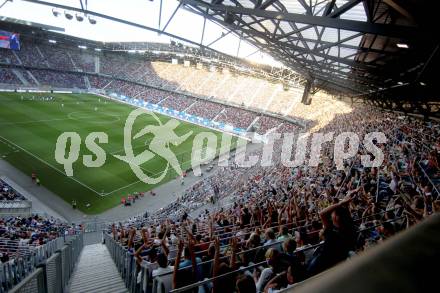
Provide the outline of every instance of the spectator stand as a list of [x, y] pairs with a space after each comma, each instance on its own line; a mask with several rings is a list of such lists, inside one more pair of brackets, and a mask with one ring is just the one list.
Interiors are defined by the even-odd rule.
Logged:
[[62, 237], [47, 244], [39, 249], [38, 253], [33, 252], [27, 258], [18, 258], [14, 263], [0, 264], [0, 292], [29, 292], [36, 293], [59, 292], [64, 292], [68, 285], [69, 280], [72, 275], [74, 268], [83, 247], [83, 234]]
[[148, 102], [119, 95], [114, 93], [109, 96], [111, 97], [105, 96], [105, 97], [121, 102], [125, 103], [150, 110], [165, 115], [171, 116], [184, 121], [204, 127], [222, 131], [230, 133], [230, 134], [242, 137], [246, 133], [245, 129], [237, 128], [228, 128], [224, 125], [204, 118], [180, 112], [170, 109], [164, 108], [156, 104], [152, 104]]
[[9, 184], [8, 178], [4, 177], [0, 177], [0, 217], [11, 216], [30, 216], [32, 212], [32, 201], [28, 200], [18, 191]]
[[[81, 226], [71, 226], [53, 218], [47, 218], [36, 215], [28, 218], [16, 217], [10, 217], [0, 218], [0, 292], [44, 292], [63, 292], [63, 289], [59, 290], [60, 286], [66, 286], [73, 269], [76, 260], [83, 246], [83, 236]], [[48, 291], [48, 288], [55, 288], [55, 291]]]

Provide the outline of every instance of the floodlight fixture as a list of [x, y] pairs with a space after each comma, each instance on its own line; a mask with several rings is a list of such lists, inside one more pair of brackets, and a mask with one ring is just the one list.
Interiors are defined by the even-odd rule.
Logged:
[[90, 16], [88, 18], [90, 24], [95, 25], [97, 23], [96, 19], [95, 19]]
[[82, 22], [84, 19], [83, 15], [77, 13], [75, 16], [76, 16], [76, 20], [79, 22]]
[[64, 14], [66, 18], [66, 19], [71, 20], [73, 19], [73, 15], [68, 11], [66, 11], [65, 9]]

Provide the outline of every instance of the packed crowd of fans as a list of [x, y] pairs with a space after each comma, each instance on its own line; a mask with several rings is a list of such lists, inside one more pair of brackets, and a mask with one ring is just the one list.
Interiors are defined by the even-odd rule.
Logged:
[[12, 72], [12, 71], [6, 69], [0, 68], [0, 79], [1, 83], [12, 84], [19, 84], [21, 83], [17, 77]]
[[[129, 97], [133, 97], [139, 99], [171, 109], [185, 112], [189, 114], [209, 119], [215, 119], [215, 121], [232, 125], [246, 130], [257, 117], [259, 115], [254, 112], [209, 101], [190, 97], [152, 88], [143, 87], [139, 85], [133, 85], [127, 82], [107, 79], [104, 81], [97, 77], [90, 77], [89, 79], [92, 85], [100, 85], [112, 91]], [[264, 134], [269, 130], [281, 124], [282, 120], [268, 116], [261, 115], [259, 121], [259, 127], [255, 130], [260, 134]]]
[[[281, 90], [280, 86], [251, 77], [228, 74], [167, 63], [144, 61], [139, 56], [117, 55], [110, 53], [93, 55], [92, 53], [76, 48], [59, 47], [45, 44], [28, 44], [24, 42], [22, 50], [16, 53], [19, 59], [8, 50], [2, 50], [2, 60], [7, 60], [11, 63], [22, 64], [37, 67], [63, 69], [77, 71], [94, 72], [98, 68], [100, 73], [105, 75], [153, 85], [164, 89], [186, 91], [191, 94], [197, 94], [245, 107], [259, 108], [313, 123], [313, 129], [318, 130], [328, 123], [338, 114], [351, 112], [351, 108], [343, 102], [334, 99], [320, 92], [312, 98], [312, 108], [299, 102], [303, 90], [293, 88], [288, 91]], [[92, 88], [100, 89], [146, 100], [155, 104], [159, 103], [164, 100], [163, 106], [182, 111], [186, 109], [189, 114], [211, 119], [217, 116], [217, 121], [223, 122], [246, 129], [257, 115], [250, 112], [216, 103], [185, 97], [181, 95], [107, 77], [88, 75], [88, 79]], [[26, 72], [32, 74], [43, 85], [49, 85], [61, 87], [69, 87], [86, 88], [85, 78], [80, 74], [52, 72], [48, 70], [23, 70], [22, 74], [32, 86], [36, 83]], [[20, 82], [10, 69], [1, 69], [0, 74], [0, 81], [4, 83], [15, 84]], [[269, 117], [264, 117], [257, 133], [263, 134], [276, 122]], [[64, 58], [52, 58], [49, 56], [58, 56], [60, 52], [64, 54]], [[29, 49], [35, 46], [35, 50]]]
[[33, 69], [28, 71], [39, 81], [41, 87], [42, 86], [54, 87], [53, 86], [64, 88], [85, 88], [84, 83], [84, 77], [78, 74], [62, 72], [58, 72], [47, 70], [35, 70]]
[[[49, 68], [50, 66], [48, 59], [44, 56], [42, 51], [37, 44], [23, 42], [23, 46], [21, 46], [20, 51], [14, 52], [16, 57], [15, 60], [16, 64], [41, 68]], [[62, 67], [64, 68], [68, 68], [69, 63]], [[51, 56], [53, 52], [44, 52], [50, 54], [47, 56]], [[63, 69], [61, 68], [55, 68], [58, 69]]]
[[[440, 209], [439, 193], [440, 175], [438, 160], [440, 152], [439, 125], [381, 112], [365, 107], [357, 107], [349, 113], [336, 115], [332, 121], [323, 127], [321, 131], [340, 133], [351, 130], [361, 137], [372, 131], [382, 131], [388, 139], [387, 143], [377, 144], [384, 154], [384, 162], [380, 167], [368, 168], [361, 165], [360, 156], [368, 153], [361, 146], [354, 158], [345, 162], [343, 170], [337, 170], [333, 161], [333, 149], [329, 144], [323, 147], [320, 165], [314, 168], [305, 164], [292, 169], [279, 164], [279, 156], [274, 166], [244, 169], [234, 166], [203, 179], [199, 184], [191, 187], [182, 198], [154, 214], [133, 219], [113, 226], [109, 231], [114, 239], [135, 256], [137, 281], [147, 280], [146, 284], [150, 286], [154, 283], [163, 284], [166, 289], [179, 288], [201, 281], [184, 292], [201, 290], [219, 292], [275, 292], [280, 289], [292, 286], [335, 265], [353, 255], [361, 253], [373, 245], [385, 241], [400, 231], [422, 220]], [[207, 200], [215, 195], [215, 201], [223, 201], [219, 207], [205, 210]], [[275, 144], [276, 154], [280, 152], [280, 144]]]
[[[241, 109], [229, 107], [224, 109], [226, 110], [220, 115], [218, 117], [215, 121], [231, 124], [236, 127], [241, 128], [246, 130], [254, 120], [257, 116], [257, 114], [256, 113]], [[272, 119], [274, 118], [268, 117], [268, 119]]]
[[[200, 180], [189, 188], [174, 202], [152, 214], [133, 218], [108, 228], [108, 234], [135, 257], [135, 277], [140, 287], [144, 279], [147, 286], [152, 286], [154, 279], [163, 284], [166, 289], [179, 288], [202, 281], [185, 292], [200, 290], [218, 292], [272, 292], [295, 285], [388, 238], [440, 210], [439, 192], [440, 174], [438, 162], [440, 151], [440, 129], [438, 124], [382, 112], [365, 106], [353, 107], [319, 92], [308, 106], [298, 103], [301, 91], [293, 90], [284, 91], [280, 86], [259, 79], [165, 63], [144, 61], [138, 57], [129, 57], [112, 53], [98, 54], [62, 49], [46, 44], [25, 44], [16, 56], [2, 51], [0, 58], [8, 63], [75, 71], [96, 72], [107, 76], [88, 76], [91, 87], [114, 92], [224, 123], [247, 129], [260, 114], [217, 102], [221, 101], [289, 116], [309, 122], [308, 132], [354, 132], [362, 139], [367, 132], [383, 132], [388, 139], [387, 143], [376, 143], [384, 154], [384, 161], [380, 167], [368, 168], [361, 165], [360, 156], [368, 153], [362, 146], [353, 158], [345, 161], [343, 170], [337, 170], [333, 160], [332, 144], [323, 145], [320, 164], [315, 168], [306, 164], [290, 168], [280, 164], [281, 143], [275, 143], [274, 166], [241, 168], [234, 164], [228, 167], [220, 167], [211, 175]], [[66, 225], [36, 217], [32, 218], [13, 218], [0, 220], [0, 236], [8, 239], [41, 244], [64, 233]], [[86, 88], [84, 75], [32, 69], [30, 73], [41, 83], [56, 86]], [[260, 115], [256, 124], [259, 134], [276, 128], [278, 132], [291, 132], [300, 130], [295, 125], [269, 116]], [[21, 83], [9, 69], [0, 69], [0, 83]], [[163, 90], [183, 91], [216, 100], [195, 99], [178, 93]], [[145, 83], [165, 90], [155, 89], [132, 82]], [[255, 148], [250, 153], [261, 155], [261, 148]], [[60, 51], [69, 53], [61, 57]]]
[[213, 119], [221, 113], [225, 107], [223, 104], [216, 103], [212, 102], [199, 100], [191, 107], [186, 111], [186, 113], [197, 116], [209, 119]]
[[[301, 104], [302, 88], [292, 88], [288, 90], [283, 90], [281, 84], [276, 84], [257, 78], [225, 72], [210, 68], [197, 69], [190, 67], [161, 62], [151, 62], [144, 59], [140, 55], [120, 52], [95, 52], [61, 44], [37, 43], [23, 39], [21, 50], [14, 52], [4, 49], [0, 50], [0, 61], [10, 64], [23, 65], [46, 69], [53, 69], [77, 72], [85, 72], [102, 75], [84, 75], [79, 73], [53, 72], [46, 70], [26, 70], [18, 69], [31, 86], [37, 85], [35, 79], [43, 86], [49, 86], [75, 88], [93, 88], [146, 100], [154, 103], [158, 103], [163, 100], [166, 107], [182, 111], [189, 107], [188, 112], [204, 118], [212, 119], [222, 112], [217, 121], [228, 123], [240, 128], [247, 128], [255, 117], [253, 113], [226, 107], [216, 103], [210, 103], [193, 99], [169, 91], [182, 91], [192, 95], [198, 95], [210, 99], [234, 104], [238, 107], [250, 107], [254, 109], [267, 111], [316, 123], [315, 127], [319, 128], [331, 121], [336, 113], [345, 113], [349, 111], [349, 107], [320, 93], [312, 101], [315, 107], [308, 107]], [[2, 68], [0, 72], [0, 83], [21, 84], [21, 82], [10, 69]], [[261, 125], [258, 133], [263, 134], [265, 129], [270, 129], [274, 121], [269, 116], [265, 119], [271, 125]], [[168, 91], [155, 90], [133, 82], [151, 85]]]
[[9, 200], [24, 200], [26, 199], [23, 195], [18, 192], [3, 180], [1, 178], [0, 181], [0, 201]]
[[143, 88], [141, 92], [133, 96], [136, 98], [141, 99], [142, 99], [154, 104], [160, 104], [161, 101], [168, 97], [172, 99], [180, 100], [178, 96], [168, 92], [160, 90], [149, 88]]
[[195, 100], [182, 95], [178, 95], [174, 96], [175, 95], [169, 95], [168, 98], [164, 99], [160, 104], [161, 106], [165, 107], [179, 111], [185, 111], [188, 107], [194, 103], [195, 103]]
[[[23, 39], [20, 51], [0, 50], [0, 60], [10, 64], [22, 65], [46, 69], [50, 68], [69, 71], [78, 71], [103, 74], [109, 76], [147, 84], [169, 90], [180, 90], [189, 93], [217, 99], [264, 110], [269, 110], [279, 114], [285, 111], [293, 101], [292, 97], [301, 95], [294, 90], [280, 91], [281, 84], [274, 84], [264, 80], [248, 76], [238, 75], [216, 69], [203, 68], [196, 70], [192, 67], [188, 67], [160, 62], [150, 62], [135, 54], [116, 52], [96, 52], [62, 44], [54, 44], [31, 41]], [[277, 99], [273, 99], [273, 103], [268, 104], [268, 99], [276, 93]]]
[[68, 53], [70, 57], [74, 67], [77, 71], [90, 72], [94, 72], [95, 70], [95, 62], [94, 57], [93, 55], [85, 54], [82, 52], [78, 50], [69, 50]]
[[295, 133], [299, 130], [296, 129], [300, 128], [296, 125], [292, 123], [287, 123], [283, 122], [283, 124], [278, 127], [277, 130], [278, 133]]
[[27, 217], [13, 216], [0, 218], [0, 254], [1, 262], [4, 263], [17, 257], [21, 257], [26, 253], [31, 253], [33, 249], [35, 249], [50, 242], [50, 241], [66, 235], [74, 235], [77, 231], [81, 231], [81, 226], [69, 225], [57, 219], [36, 215]]
[[113, 79], [104, 77], [92, 76], [88, 76], [89, 81], [92, 88], [104, 90], [108, 85], [114, 81]]
[[[277, 131], [278, 131], [277, 127], [280, 126], [283, 121], [281, 120], [275, 119], [271, 117], [265, 116], [260, 116], [256, 123], [257, 131], [258, 133], [263, 134], [270, 130]], [[283, 131], [284, 132], [279, 132], [281, 133], [285, 132]]]
[[[203, 69], [194, 70], [194, 68], [157, 62], [152, 62], [152, 66], [159, 77], [163, 80], [169, 81], [178, 86], [171, 89], [178, 89], [193, 94], [214, 98], [218, 100], [266, 111], [270, 111], [281, 114], [289, 114], [285, 111], [291, 108], [291, 105], [299, 101], [302, 93], [294, 88], [286, 91], [282, 90], [282, 85], [271, 83], [265, 80], [259, 79], [253, 77], [237, 75], [227, 72], [203, 68]], [[271, 99], [272, 95], [277, 98]]]
[[1, 51], [0, 49], [0, 61], [1, 63], [10, 64], [17, 64], [17, 63], [16, 59], [11, 50], [6, 50], [2, 49]]

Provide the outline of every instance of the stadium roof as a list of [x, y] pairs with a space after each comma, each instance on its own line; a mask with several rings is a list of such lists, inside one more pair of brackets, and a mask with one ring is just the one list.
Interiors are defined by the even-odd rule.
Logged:
[[[438, 63], [439, 35], [436, 31], [436, 9], [429, 9], [433, 1], [425, 0], [185, 0], [171, 1], [157, 0], [141, 2], [137, 1], [138, 10], [132, 12], [134, 6], [124, 2], [125, 10], [116, 16], [111, 14], [102, 7], [95, 11], [87, 10], [87, 4], [100, 2], [83, 0], [59, 1], [68, 3], [68, 6], [39, 0], [24, 0], [28, 3], [47, 5], [79, 12], [108, 20], [126, 24], [182, 40], [187, 40], [189, 44], [222, 51], [227, 47], [235, 53], [227, 53], [244, 59], [249, 56], [239, 55], [240, 47], [251, 46], [260, 54], [269, 55], [313, 82], [314, 90], [321, 88], [331, 92], [342, 93], [351, 97], [366, 99], [381, 106], [392, 106], [396, 104], [404, 111], [418, 108], [418, 112], [426, 111], [426, 102], [438, 100], [438, 92], [436, 88], [437, 74], [434, 64]], [[139, 9], [145, 9], [144, 2], [153, 5], [145, 11], [145, 23], [149, 23], [159, 21], [158, 28], [149, 24], [142, 24], [131, 18], [131, 14], [139, 15]], [[193, 12], [194, 22], [187, 18], [182, 22], [181, 16], [189, 11]], [[218, 25], [221, 29], [211, 30], [212, 23]], [[152, 16], [153, 11], [159, 15], [153, 22]], [[171, 28], [179, 28], [179, 33], [172, 32]], [[236, 50], [231, 44], [239, 45]], [[167, 12], [161, 9], [167, 5]]]
[[[184, 6], [240, 34], [243, 38], [287, 65], [292, 67], [309, 78], [317, 81], [318, 86], [357, 95], [383, 90], [398, 85], [403, 85], [422, 80], [424, 71], [438, 50], [438, 33], [433, 32], [436, 26], [431, 23], [435, 19], [434, 12], [429, 11], [428, 1], [401, 0], [243, 0], [180, 0]], [[421, 83], [426, 85], [430, 78], [426, 77], [426, 81]]]
[[[190, 46], [203, 46], [236, 57], [256, 63], [278, 67], [283, 66], [270, 56], [259, 51], [252, 45], [240, 40], [239, 36], [233, 33], [228, 33], [225, 28], [185, 9], [178, 0], [159, 1], [133, 0], [128, 1], [110, 0], [103, 1], [97, 0], [66, 0], [50, 1], [27, 0], [8, 2], [0, 8], [0, 14], [5, 16], [9, 19], [13, 18], [47, 25], [60, 27], [64, 29], [64, 34], [91, 40], [105, 42], [155, 42], [169, 43], [174, 40]], [[75, 18], [78, 14], [85, 21], [77, 21]], [[221, 34], [226, 34], [222, 39], [215, 41]], [[95, 23], [90, 25], [88, 19], [94, 19]], [[70, 20], [66, 17], [70, 15]]]
[[21, 25], [24, 25], [36, 27], [46, 30], [56, 31], [63, 32], [66, 30], [63, 28], [48, 25], [34, 22], [23, 20], [10, 17], [0, 16], [0, 21], [5, 22]]

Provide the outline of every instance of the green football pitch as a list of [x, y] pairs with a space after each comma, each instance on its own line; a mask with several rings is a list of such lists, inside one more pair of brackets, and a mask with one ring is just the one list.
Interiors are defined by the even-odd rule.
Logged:
[[[0, 94], [0, 157], [28, 175], [30, 181], [32, 172], [36, 173], [42, 184], [70, 204], [75, 199], [79, 209], [88, 214], [98, 214], [119, 204], [122, 197], [132, 193], [149, 191], [157, 185], [149, 185], [139, 180], [127, 163], [116, 158], [112, 155], [124, 155], [124, 127], [126, 119], [134, 107], [91, 94], [4, 93]], [[64, 132], [76, 132], [82, 137], [78, 160], [73, 163], [73, 176], [67, 177], [63, 165], [57, 162], [55, 155], [57, 138]], [[192, 135], [180, 145], [170, 147], [176, 156], [183, 171], [189, 169], [194, 136], [201, 132], [209, 131], [217, 135], [217, 155], [220, 147], [222, 133], [182, 121], [175, 130], [177, 137], [192, 131]], [[85, 139], [90, 132], [105, 132], [108, 136], [108, 143], [97, 144], [107, 153], [105, 163], [100, 167], [86, 167], [83, 163], [83, 154], [97, 158], [85, 145]], [[156, 177], [162, 174], [166, 168], [168, 162], [156, 154], [153, 158], [140, 165], [146, 175]], [[138, 117], [133, 126], [132, 136], [147, 125], [159, 125], [152, 115], [143, 115]], [[154, 136], [150, 133], [132, 141], [134, 153], [138, 154], [147, 148], [149, 142]], [[170, 166], [164, 179], [158, 184], [162, 184], [176, 178], [177, 174]], [[163, 115], [155, 114], [163, 124], [171, 118]], [[47, 100], [42, 97], [52, 96], [54, 100]], [[236, 139], [232, 138], [232, 145], [236, 145]]]

